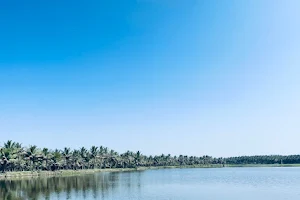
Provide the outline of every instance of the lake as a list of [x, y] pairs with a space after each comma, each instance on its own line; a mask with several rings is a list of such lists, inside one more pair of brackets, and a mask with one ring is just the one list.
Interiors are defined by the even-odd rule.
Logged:
[[107, 172], [84, 175], [65, 177], [33, 178], [28, 178], [20, 180], [0, 180], [0, 199], [6, 200], [29, 199], [40, 200], [44, 199], [53, 200], [78, 200], [84, 199], [89, 200], [97, 199], [102, 200], [197, 200], [201, 199], [206, 200], [267, 200], [279, 200], [300, 199], [300, 168], [216, 168], [200, 169], [166, 169], [126, 172]]

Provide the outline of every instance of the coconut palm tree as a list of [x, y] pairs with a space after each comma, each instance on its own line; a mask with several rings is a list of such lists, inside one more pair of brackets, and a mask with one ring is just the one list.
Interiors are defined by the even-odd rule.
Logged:
[[96, 161], [98, 154], [98, 147], [94, 146], [92, 146], [90, 150], [90, 155], [92, 163], [92, 168], [94, 169], [96, 166]]
[[16, 143], [11, 140], [7, 140], [9, 141], [5, 142], [3, 147], [6, 149], [14, 149], [16, 147]]
[[53, 153], [52, 151], [52, 155], [51, 160], [52, 161], [51, 166], [51, 170], [56, 170], [60, 168], [61, 167], [61, 163], [60, 163], [62, 155], [61, 156], [61, 151], [57, 149], [55, 149]]
[[80, 152], [79, 150], [74, 150], [72, 153], [73, 166], [74, 170], [76, 170], [82, 167], [82, 165], [80, 163], [81, 159]]
[[0, 165], [1, 164], [2, 173], [4, 173], [7, 169], [9, 165], [15, 157], [15, 156], [14, 152], [10, 149], [6, 148], [1, 148], [0, 153], [0, 154], [2, 158]]
[[70, 164], [71, 150], [70, 148], [65, 147], [62, 153], [62, 157], [63, 156], [65, 160], [64, 167], [66, 169], [70, 169]]
[[135, 167], [138, 167], [140, 165], [141, 159], [141, 152], [139, 151], [138, 150], [134, 157], [135, 161], [134, 159], [135, 163]]
[[37, 167], [36, 164], [39, 160], [39, 158], [41, 158], [40, 152], [39, 151], [36, 145], [33, 145], [29, 147], [25, 152], [25, 159], [26, 157], [29, 162], [30, 167], [31, 165], [31, 169], [32, 171], [38, 169], [38, 165]]
[[50, 152], [48, 148], [43, 148], [42, 151], [42, 157], [44, 162], [45, 160], [45, 165], [43, 165], [43, 169], [49, 170], [48, 162], [51, 158], [52, 154]]
[[220, 167], [225, 166], [225, 164], [279, 164], [283, 163], [288, 164], [296, 164], [300, 163], [300, 155], [280, 156], [281, 155], [263, 156], [244, 156], [224, 158], [215, 158], [207, 155], [196, 157], [198, 156], [189, 156], [185, 155], [173, 156], [169, 154], [164, 154], [152, 156], [148, 156], [142, 155], [140, 151], [134, 152], [130, 151], [120, 154], [113, 150], [102, 146], [99, 147], [93, 146], [88, 150], [84, 147], [78, 149], [72, 150], [69, 148], [65, 148], [62, 150], [56, 149], [53, 151], [46, 148], [40, 149], [35, 146], [23, 147], [21, 143], [14, 142], [9, 140], [0, 147], [0, 168], [1, 172], [14, 171], [45, 170], [74, 169], [74, 170], [83, 169], [108, 168], [132, 168], [144, 166], [173, 166], [196, 165], [206, 165], [204, 166], [217, 165]]

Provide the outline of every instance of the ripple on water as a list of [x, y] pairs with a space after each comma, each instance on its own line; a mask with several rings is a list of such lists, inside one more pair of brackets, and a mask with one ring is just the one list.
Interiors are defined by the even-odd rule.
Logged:
[[42, 199], [57, 200], [74, 199], [126, 200], [183, 200], [181, 199], [196, 200], [202, 199], [211, 200], [227, 199], [234, 200], [271, 200], [294, 199], [299, 199], [300, 193], [300, 168], [219, 168], [215, 169], [167, 169], [130, 172], [100, 173], [81, 176], [41, 178], [9, 181], [0, 180], [0, 199], [6, 200], [11, 199]]

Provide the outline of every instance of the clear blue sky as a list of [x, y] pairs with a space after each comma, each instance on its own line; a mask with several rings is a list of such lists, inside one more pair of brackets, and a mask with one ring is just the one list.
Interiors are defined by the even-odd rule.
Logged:
[[299, 154], [300, 128], [300, 1], [263, 0], [227, 1], [161, 0], [103, 1], [54, 0], [50, 1], [31, 0], [27, 1], [6, 0], [1, 2], [0, 13], [0, 132], [1, 143], [11, 138], [26, 145], [33, 144], [54, 148], [104, 145], [121, 152], [128, 150], [140, 150], [145, 154], [155, 154], [166, 153], [177, 154], [225, 156], [263, 154]]

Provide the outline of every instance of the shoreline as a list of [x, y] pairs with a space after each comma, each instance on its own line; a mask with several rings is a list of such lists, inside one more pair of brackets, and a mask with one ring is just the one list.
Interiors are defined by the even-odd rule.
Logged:
[[116, 168], [98, 169], [94, 169], [72, 170], [68, 170], [46, 171], [20, 171], [0, 173], [0, 180], [20, 179], [24, 178], [28, 178], [49, 177], [53, 177], [72, 176], [97, 173], [104, 172], [123, 172], [138, 171], [153, 170], [160, 169], [191, 168], [220, 168], [223, 166], [219, 165], [188, 165], [186, 166], [162, 166], [152, 167], [154, 166], [149, 167], [127, 168]]
[[233, 168], [235, 167], [240, 168], [247, 167], [251, 168], [249, 167], [300, 167], [300, 164], [229, 164], [225, 166], [225, 167], [229, 168]]
[[263, 167], [300, 167], [300, 164], [255, 164], [233, 165], [227, 165], [223, 166], [218, 164], [215, 164], [211, 165], [198, 165], [176, 166], [166, 166], [150, 167], [128, 168], [120, 168], [94, 169], [72, 170], [68, 170], [46, 171], [25, 171], [7, 172], [0, 174], [0, 180], [10, 180], [14, 179], [33, 178], [37, 178], [41, 177], [45, 178], [50, 177], [58, 177], [73, 176], [89, 174], [104, 172], [127, 172], [151, 170], [164, 169], [172, 169], [199, 168], [243, 168], [250, 167], [248, 168]]

